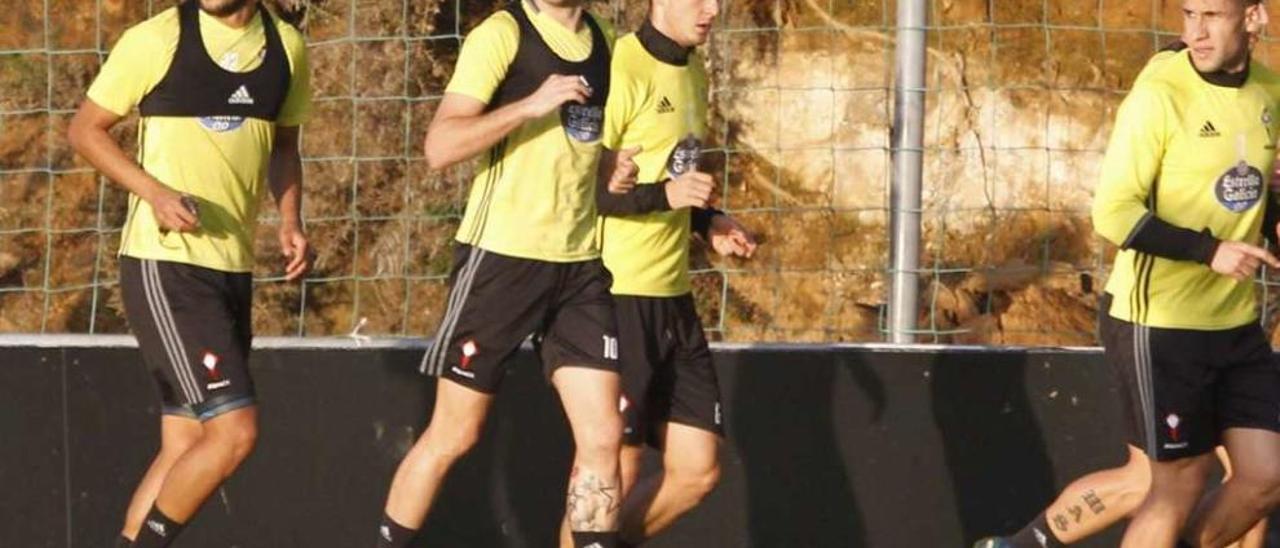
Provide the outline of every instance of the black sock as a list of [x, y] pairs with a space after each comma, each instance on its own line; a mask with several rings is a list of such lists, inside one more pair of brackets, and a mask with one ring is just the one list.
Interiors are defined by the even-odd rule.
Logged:
[[1061, 548], [1066, 546], [1057, 537], [1049, 525], [1045, 514], [1041, 513], [1030, 523], [1026, 527], [1009, 539], [1016, 548]]
[[121, 535], [115, 540], [114, 548], [131, 548], [133, 543], [126, 536]]
[[611, 532], [571, 532], [573, 543], [575, 548], [618, 548], [618, 533], [615, 531]]
[[132, 546], [136, 548], [166, 548], [179, 536], [185, 525], [176, 522], [165, 515], [157, 507], [153, 505], [146, 518]]
[[391, 517], [384, 513], [379, 527], [377, 548], [402, 548], [408, 546], [410, 542], [414, 537], [417, 531], [412, 529], [407, 528], [394, 521]]

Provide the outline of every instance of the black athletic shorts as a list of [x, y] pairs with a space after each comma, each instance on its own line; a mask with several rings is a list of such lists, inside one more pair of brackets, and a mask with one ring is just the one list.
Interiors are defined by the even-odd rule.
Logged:
[[1269, 342], [1259, 324], [1254, 322], [1235, 328], [1214, 331], [1159, 328], [1134, 324], [1113, 318], [1109, 315], [1110, 295], [1104, 294], [1099, 307], [1100, 332], [1107, 360], [1115, 370], [1124, 388], [1124, 411], [1130, 427], [1131, 442], [1157, 461], [1170, 461], [1209, 453], [1219, 444], [1221, 433], [1230, 428], [1253, 428], [1280, 432], [1280, 378]]
[[435, 337], [420, 366], [422, 372], [448, 379], [474, 390], [491, 394], [496, 393], [505, 375], [505, 361], [532, 334], [547, 377], [561, 366], [577, 366], [616, 372], [618, 348], [616, 321], [610, 289], [612, 278], [600, 260], [560, 263], [504, 256], [465, 244], [457, 244], [446, 311]]
[[691, 294], [675, 297], [647, 297], [615, 295], [617, 309], [622, 370], [622, 410], [624, 422], [624, 443], [635, 446], [646, 443], [661, 449], [659, 430], [665, 423], [673, 422], [702, 429], [723, 437], [719, 386], [710, 351]]
[[255, 404], [255, 391], [247, 365], [252, 337], [251, 313], [252, 285], [251, 274], [220, 271], [182, 263], [139, 259], [123, 255], [120, 259], [122, 293], [128, 322], [138, 341], [143, 357], [161, 392], [164, 414], [185, 416], [205, 421], [229, 411]]

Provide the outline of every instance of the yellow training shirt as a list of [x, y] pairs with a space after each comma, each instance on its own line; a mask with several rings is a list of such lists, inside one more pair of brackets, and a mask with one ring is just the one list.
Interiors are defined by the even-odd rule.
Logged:
[[[310, 109], [309, 69], [302, 34], [277, 17], [272, 17], [292, 69], [288, 93], [275, 124], [254, 118], [206, 119], [179, 117], [143, 117], [139, 129], [139, 158], [143, 169], [169, 187], [196, 197], [200, 203], [200, 227], [196, 232], [162, 234], [149, 204], [131, 195], [128, 218], [123, 231], [120, 253], [137, 258], [179, 262], [229, 272], [252, 272], [253, 248], [258, 205], [266, 188], [265, 177], [276, 126], [299, 126], [307, 119]], [[124, 32], [87, 93], [90, 101], [118, 115], [125, 116], [165, 77], [177, 49], [180, 32], [178, 8], [170, 8]], [[229, 71], [248, 72], [261, 65], [267, 42], [261, 13], [244, 28], [230, 28], [212, 16], [199, 12], [199, 23], [204, 45], [212, 60]]]
[[1258, 320], [1253, 282], [1239, 282], [1214, 272], [1202, 262], [1161, 258], [1132, 248], [1127, 243], [1154, 217], [1171, 225], [1199, 233], [1206, 230], [1219, 240], [1259, 244], [1272, 164], [1275, 155], [1276, 97], [1280, 96], [1280, 78], [1259, 63], [1251, 63], [1247, 77], [1237, 87], [1213, 83], [1194, 69], [1187, 51], [1165, 51], [1153, 56], [1119, 109], [1094, 200], [1092, 217], [1096, 231], [1121, 247], [1105, 290], [1114, 297], [1110, 314], [1117, 319], [1152, 327], [1209, 330], [1230, 329]]
[[[707, 99], [707, 80], [702, 59], [695, 53], [685, 50], [647, 24], [639, 32], [620, 38], [615, 48], [611, 74], [612, 82], [605, 116], [604, 145], [611, 150], [642, 149], [634, 159], [639, 169], [638, 178], [641, 184], [654, 184], [696, 168], [706, 129]], [[691, 291], [689, 269], [690, 209], [684, 208], [634, 215], [602, 217], [600, 224], [603, 261], [614, 277], [613, 294], [655, 297], [679, 296]]]
[[[596, 169], [600, 151], [599, 142], [581, 142], [570, 136], [563, 126], [560, 108], [544, 117], [523, 124], [484, 156], [470, 191], [466, 209], [456, 240], [504, 255], [553, 262], [572, 262], [599, 258], [599, 250], [594, 241], [595, 208], [594, 199]], [[489, 104], [508, 76], [509, 67], [516, 58], [520, 42], [520, 25], [509, 11], [502, 10], [487, 18], [466, 36], [446, 93], [461, 94]], [[576, 32], [537, 10], [526, 0], [519, 5], [551, 52], [569, 62], [583, 62], [593, 54], [593, 35], [586, 20]], [[610, 49], [614, 35], [610, 26], [586, 13], [600, 28]]]

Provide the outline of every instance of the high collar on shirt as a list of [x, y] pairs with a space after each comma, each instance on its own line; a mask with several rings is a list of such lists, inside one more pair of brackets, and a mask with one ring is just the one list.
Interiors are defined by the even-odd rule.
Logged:
[[[1205, 82], [1216, 86], [1234, 88], [1242, 88], [1248, 79], [1250, 73], [1251, 59], [1247, 59], [1244, 70], [1235, 73], [1231, 73], [1224, 70], [1221, 70], [1205, 73], [1196, 68], [1188, 52], [1187, 58], [1193, 69]], [[1188, 45], [1180, 40], [1178, 40], [1161, 49], [1172, 51], [1182, 51], [1188, 49]]]
[[[1249, 77], [1251, 60], [1246, 60], [1246, 64], [1244, 69], [1235, 73], [1231, 73], [1221, 70], [1207, 73], [1196, 70], [1197, 74], [1204, 80], [1209, 83], [1217, 86], [1233, 88], [1239, 88], [1243, 87]], [[1195, 68], [1193, 63], [1193, 69]]]
[[637, 33], [637, 38], [646, 51], [658, 60], [671, 65], [683, 66], [687, 65], [689, 56], [693, 48], [684, 47], [662, 33], [653, 25], [651, 20], [647, 19]]

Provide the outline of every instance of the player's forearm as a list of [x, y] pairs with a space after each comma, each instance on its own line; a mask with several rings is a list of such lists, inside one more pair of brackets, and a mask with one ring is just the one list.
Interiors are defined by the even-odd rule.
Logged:
[[1132, 249], [1142, 253], [1171, 260], [1210, 263], [1219, 242], [1209, 231], [1199, 231], [1177, 226], [1162, 219], [1149, 210], [1141, 193], [1116, 180], [1104, 180], [1097, 190], [1091, 213], [1093, 224], [1098, 233], [1122, 249]]
[[1121, 243], [1121, 249], [1132, 249], [1150, 255], [1178, 261], [1190, 261], [1209, 265], [1220, 242], [1208, 229], [1199, 232], [1189, 229], [1176, 226], [1148, 212], [1135, 226], [1125, 241]]
[[491, 148], [530, 119], [525, 105], [521, 102], [516, 102], [486, 113], [473, 116], [455, 116], [443, 118], [436, 117], [432, 122], [425, 140], [425, 154], [429, 167], [436, 170], [444, 169], [473, 157]]
[[711, 227], [712, 219], [718, 215], [724, 215], [724, 212], [713, 207], [703, 208], [695, 208], [691, 208], [691, 227], [693, 232], [701, 237], [706, 241], [709, 241], [709, 232]]
[[636, 215], [660, 211], [666, 211], [671, 209], [666, 196], [665, 188], [666, 182], [647, 184], [637, 184], [631, 191], [621, 194], [609, 192], [607, 188], [607, 183], [602, 180], [597, 186], [596, 201], [598, 214], [608, 216], [615, 216]]
[[277, 209], [282, 223], [286, 225], [301, 226], [301, 208], [303, 180], [301, 162], [299, 153], [295, 150], [273, 152], [268, 174], [269, 184], [277, 205]]
[[123, 151], [113, 137], [105, 129], [73, 120], [68, 132], [68, 140], [73, 149], [92, 166], [108, 178], [144, 200], [149, 202], [156, 193], [166, 188], [162, 183], [146, 172], [131, 158]]
[[606, 147], [601, 155], [597, 172], [596, 198], [597, 214], [605, 216], [618, 216], [635, 215], [671, 209], [666, 193], [666, 181], [650, 184], [635, 184], [626, 192], [611, 192], [610, 187], [616, 176], [618, 154]]

